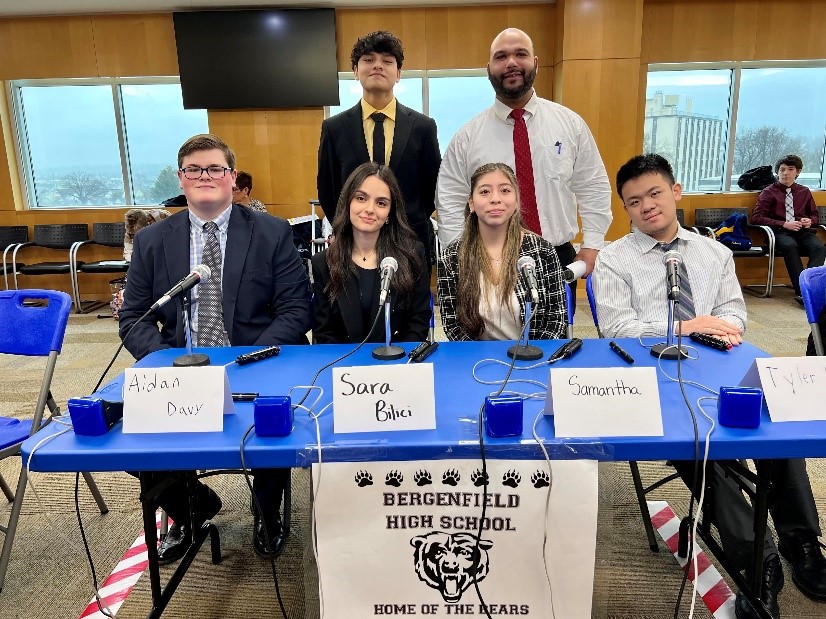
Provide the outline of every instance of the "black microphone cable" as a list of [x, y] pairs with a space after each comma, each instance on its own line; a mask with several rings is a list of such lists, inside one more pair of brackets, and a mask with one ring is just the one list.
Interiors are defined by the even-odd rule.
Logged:
[[[240, 442], [239, 451], [241, 463], [241, 468], [255, 507], [261, 519], [265, 541], [265, 548], [269, 556], [276, 594], [280, 610], [284, 619], [288, 619], [281, 595], [276, 566], [270, 545], [270, 535], [266, 523], [266, 519], [257, 496], [256, 496], [250, 476], [250, 470], [247, 466], [244, 451], [245, 444], [255, 428], [254, 423], [247, 428]], [[323, 371], [352, 355], [356, 352], [367, 342], [376, 326], [385, 307], [381, 305], [364, 339], [353, 349], [321, 367], [314, 376], [309, 387], [300, 402], [291, 406], [292, 411], [301, 406], [306, 400], [313, 386]], [[291, 483], [291, 477], [288, 483]]]

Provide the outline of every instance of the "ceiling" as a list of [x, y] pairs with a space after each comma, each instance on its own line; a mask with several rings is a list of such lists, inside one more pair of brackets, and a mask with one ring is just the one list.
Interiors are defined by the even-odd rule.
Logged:
[[137, 3], [132, 0], [0, 0], [0, 17], [23, 16], [83, 14], [164, 12], [183, 10], [270, 7], [276, 6], [283, 7], [291, 6], [298, 7], [414, 7], [430, 5], [434, 6], [478, 4], [552, 3], [556, 0], [516, 0], [516, 2], [503, 0], [326, 0], [314, 2], [310, 0], [246, 0], [239, 1], [229, 0], [141, 0]]

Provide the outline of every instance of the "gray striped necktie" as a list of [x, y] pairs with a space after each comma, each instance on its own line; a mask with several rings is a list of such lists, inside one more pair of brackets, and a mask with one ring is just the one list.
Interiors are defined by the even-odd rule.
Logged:
[[794, 221], [795, 219], [792, 191], [791, 187], [786, 187], [785, 205], [786, 217], [786, 221]]
[[210, 270], [210, 277], [204, 282], [199, 285], [197, 346], [208, 347], [224, 346], [226, 342], [226, 336], [223, 323], [221, 282], [222, 260], [220, 244], [218, 237], [218, 226], [213, 222], [208, 222], [203, 225], [204, 234], [206, 238], [203, 251], [203, 262]]
[[[679, 300], [675, 310], [675, 318], [685, 321], [696, 317], [696, 313], [693, 301], [692, 291], [684, 261], [679, 264], [680, 290]], [[664, 253], [673, 249], [678, 250], [678, 238], [669, 243], [665, 244], [661, 243], [660, 248]]]

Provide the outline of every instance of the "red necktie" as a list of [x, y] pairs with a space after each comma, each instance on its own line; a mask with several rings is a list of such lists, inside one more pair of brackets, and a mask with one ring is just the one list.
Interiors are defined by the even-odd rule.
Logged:
[[527, 126], [523, 117], [525, 109], [513, 109], [509, 116], [515, 120], [514, 125], [513, 138], [517, 180], [519, 185], [521, 201], [521, 213], [525, 226], [533, 232], [541, 236], [541, 227], [537, 208], [532, 160]]

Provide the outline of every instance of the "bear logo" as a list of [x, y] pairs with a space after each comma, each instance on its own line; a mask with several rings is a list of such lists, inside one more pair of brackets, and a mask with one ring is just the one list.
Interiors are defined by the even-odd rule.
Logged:
[[463, 593], [475, 582], [481, 582], [489, 573], [489, 560], [488, 551], [494, 544], [488, 540], [480, 540], [477, 548], [475, 535], [468, 533], [456, 533], [450, 534], [439, 531], [435, 531], [428, 534], [411, 538], [410, 543], [415, 548], [414, 559], [416, 573], [421, 581], [440, 592], [446, 603], [454, 604], [460, 601]]

